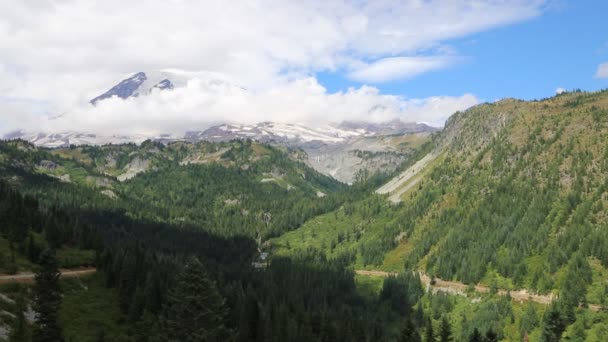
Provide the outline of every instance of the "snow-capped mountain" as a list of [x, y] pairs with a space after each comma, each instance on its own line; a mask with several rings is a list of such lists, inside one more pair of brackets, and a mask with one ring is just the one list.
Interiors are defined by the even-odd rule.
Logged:
[[315, 141], [332, 144], [344, 143], [353, 138], [370, 137], [377, 135], [417, 133], [437, 130], [424, 124], [406, 123], [397, 120], [382, 124], [358, 123], [353, 122], [322, 126], [313, 128], [300, 124], [292, 124], [265, 122], [254, 125], [225, 124], [211, 127], [203, 131], [186, 132], [185, 139], [191, 141], [205, 140], [210, 141], [227, 141], [235, 139], [250, 139], [265, 142], [285, 143], [292, 144], [307, 143]]
[[71, 145], [99, 145], [112, 144], [135, 143], [140, 143], [148, 139], [163, 141], [169, 141], [180, 140], [168, 135], [155, 136], [137, 135], [100, 135], [92, 133], [80, 132], [69, 132], [51, 133], [35, 132], [17, 131], [5, 135], [2, 139], [22, 139], [32, 143], [38, 146], [49, 148], [54, 148], [67, 147]]
[[84, 132], [64, 132], [50, 133], [19, 131], [5, 135], [3, 139], [24, 139], [39, 146], [53, 148], [74, 145], [99, 145], [112, 143], [116, 144], [132, 142], [138, 143], [148, 139], [168, 142], [181, 140], [192, 141], [209, 141], [218, 142], [239, 139], [250, 139], [266, 143], [275, 143], [296, 146], [306, 143], [317, 142], [327, 144], [342, 144], [356, 138], [427, 132], [431, 132], [438, 129], [423, 124], [411, 123], [403, 123], [399, 121], [392, 121], [385, 124], [355, 123], [350, 122], [332, 125], [326, 125], [314, 128], [299, 124], [265, 122], [253, 125], [237, 124], [224, 124], [215, 126], [199, 131], [187, 131], [184, 136], [158, 135], [153, 136], [141, 135], [113, 135], [107, 136]]
[[318, 128], [312, 128], [299, 124], [292, 124], [265, 122], [253, 125], [225, 124], [211, 127], [203, 131], [195, 132], [187, 132], [185, 138], [189, 140], [226, 141], [236, 139], [250, 139], [265, 142], [275, 142], [294, 143], [316, 141], [320, 141], [328, 143], [340, 143], [352, 137], [367, 134], [363, 131], [354, 131], [338, 129], [331, 126], [327, 126]]
[[[265, 122], [253, 124], [226, 123], [211, 127], [200, 127], [179, 136], [165, 135], [103, 135], [90, 132], [69, 131], [63, 132], [42, 132], [20, 131], [6, 135], [3, 139], [12, 139], [21, 138], [42, 147], [57, 148], [73, 145], [90, 145], [119, 144], [132, 142], [139, 143], [149, 139], [166, 143], [174, 141], [210, 141], [219, 142], [237, 139], [252, 139], [260, 142], [300, 149], [306, 152], [308, 164], [319, 171], [345, 182], [352, 182], [359, 171], [366, 169], [374, 172], [394, 169], [400, 165], [411, 152], [408, 146], [412, 141], [423, 139], [431, 132], [438, 129], [422, 123], [408, 123], [396, 120], [383, 123], [376, 123], [348, 121], [334, 124], [312, 125], [292, 123]], [[90, 101], [91, 105], [99, 105], [102, 101], [114, 97], [122, 99], [133, 97], [146, 96], [154, 92], [164, 91], [187, 86], [189, 81], [195, 79], [211, 88], [230, 89], [235, 91], [246, 90], [221, 75], [207, 72], [189, 72], [177, 70], [163, 70], [148, 72], [138, 72], [125, 79]], [[404, 140], [407, 135], [411, 136]]]
[[189, 80], [196, 78], [211, 85], [220, 85], [243, 89], [243, 88], [225, 79], [225, 76], [209, 72], [193, 72], [174, 69], [157, 70], [142, 72], [138, 72], [120, 82], [104, 93], [90, 100], [91, 105], [95, 105], [104, 100], [113, 97], [117, 97], [123, 99], [148, 95], [154, 91], [163, 91], [186, 86]]
[[359, 131], [364, 131], [368, 134], [385, 134], [383, 135], [425, 132], [439, 130], [424, 123], [408, 122], [404, 122], [398, 119], [382, 123], [374, 123], [358, 121], [344, 121], [335, 127], [342, 130]]
[[142, 95], [146, 95], [157, 89], [160, 90], [167, 90], [174, 89], [176, 85], [175, 82], [179, 86], [185, 85], [186, 80], [170, 72], [164, 71], [158, 71], [154, 72], [139, 72], [124, 80], [114, 86], [106, 92], [92, 99], [90, 103], [94, 105], [101, 101], [115, 96], [124, 99], [131, 97], [136, 97]]

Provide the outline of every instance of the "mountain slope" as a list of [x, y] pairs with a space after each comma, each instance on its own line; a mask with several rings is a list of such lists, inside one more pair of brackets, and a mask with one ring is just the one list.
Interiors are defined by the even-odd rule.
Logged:
[[[287, 246], [293, 250], [315, 246], [335, 256], [345, 253], [356, 253], [356, 267], [379, 268], [399, 272], [404, 266], [421, 269], [442, 279], [487, 284], [498, 282], [502, 288], [525, 288], [543, 293], [554, 291], [563, 294], [573, 289], [568, 279], [578, 279], [583, 283], [576, 285], [584, 291], [575, 301], [602, 302], [603, 283], [608, 280], [608, 161], [608, 91], [593, 93], [568, 93], [540, 101], [525, 102], [511, 99], [478, 106], [452, 116], [448, 121], [444, 130], [433, 138], [431, 153], [440, 156], [425, 166], [416, 165], [418, 175], [402, 183], [403, 174], [379, 189], [402, 201], [396, 206], [382, 198], [370, 197], [351, 204], [331, 214], [321, 216], [275, 241], [279, 253], [291, 253]], [[587, 267], [592, 271], [593, 279], [571, 273]], [[414, 178], [416, 184], [401, 192]], [[424, 161], [424, 153], [417, 158]], [[572, 263], [584, 265], [577, 268]]]
[[378, 172], [390, 172], [396, 169], [411, 156], [414, 151], [428, 139], [431, 133], [438, 130], [425, 124], [405, 123], [398, 121], [393, 121], [382, 124], [350, 123], [323, 126], [314, 128], [299, 124], [287, 124], [266, 122], [253, 125], [231, 124], [224, 124], [197, 131], [186, 132], [182, 138], [169, 135], [152, 136], [140, 135], [118, 135], [106, 136], [81, 132], [41, 133], [15, 132], [5, 136], [5, 139], [21, 139], [26, 140], [38, 146], [52, 148], [65, 148], [70, 146], [139, 143], [149, 139], [166, 143], [185, 141], [195, 143], [203, 141], [226, 142], [237, 139], [242, 140], [248, 139], [284, 148], [304, 151], [304, 161], [316, 170], [345, 183], [353, 183], [359, 171], [371, 174]]
[[404, 123], [398, 120], [378, 124], [373, 124], [361, 122], [346, 122], [339, 124], [312, 128], [297, 124], [262, 123], [254, 125], [219, 125], [200, 132], [190, 132], [186, 133], [186, 139], [192, 141], [228, 141], [234, 139], [251, 139], [276, 145], [303, 150], [306, 155], [306, 163], [318, 171], [346, 183], [353, 183], [360, 173], [373, 174], [377, 172], [391, 172], [395, 170], [413, 154], [437, 129], [424, 124]]
[[181, 142], [165, 145], [148, 141], [140, 145], [130, 144], [125, 145], [89, 146], [50, 150], [36, 147], [23, 141], [0, 142], [0, 176], [23, 189], [28, 189], [50, 200], [59, 193], [71, 193], [72, 200], [79, 201], [88, 196], [101, 207], [122, 208], [140, 217], [180, 225], [193, 225], [220, 235], [236, 235], [261, 236], [276, 235], [295, 228], [308, 218], [333, 209], [342, 201], [340, 193], [346, 189], [344, 185], [313, 170], [281, 150], [265, 145], [243, 141], [220, 143], [203, 142], [194, 144]]

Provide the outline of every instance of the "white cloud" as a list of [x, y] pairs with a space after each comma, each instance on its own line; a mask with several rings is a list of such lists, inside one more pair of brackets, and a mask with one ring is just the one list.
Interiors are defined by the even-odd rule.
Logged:
[[431, 57], [392, 57], [379, 60], [373, 63], [364, 65], [349, 73], [349, 78], [360, 81], [375, 83], [380, 83], [388, 81], [408, 79], [429, 71], [441, 69], [449, 66], [461, 60], [460, 58], [445, 56], [435, 56]]
[[596, 78], [608, 78], [608, 62], [604, 63], [599, 65], [595, 75]]
[[[21, 121], [15, 116], [40, 112], [60, 113], [66, 111], [82, 115], [99, 109], [82, 109], [88, 100], [106, 90], [127, 74], [139, 71], [176, 68], [217, 72], [252, 91], [246, 98], [251, 103], [265, 103], [273, 99], [251, 99], [273, 91], [289, 92], [291, 87], [323, 70], [349, 73], [353, 77], [364, 82], [406, 78], [450, 65], [457, 54], [447, 43], [451, 39], [538, 16], [544, 4], [543, 0], [402, 1], [395, 0], [362, 2], [312, 0], [306, 1], [143, 0], [139, 1], [107, 0], [101, 1], [53, 0], [0, 1], [0, 92], [0, 112], [14, 116], [11, 121]], [[198, 94], [195, 99], [175, 107], [188, 107], [200, 100]], [[231, 107], [224, 99], [213, 99], [225, 107]], [[293, 97], [302, 96], [301, 103], [310, 95], [291, 93]], [[336, 98], [349, 98], [347, 93], [336, 94]], [[383, 96], [374, 97], [382, 107]], [[140, 106], [129, 102], [118, 106]], [[197, 108], [199, 113], [207, 112], [207, 108]], [[123, 113], [126, 117], [139, 114]]]
[[435, 97], [423, 99], [412, 99], [391, 95], [382, 95], [376, 88], [367, 86], [352, 88], [345, 92], [329, 93], [312, 77], [289, 82], [264, 90], [252, 91], [228, 83], [216, 82], [198, 78], [190, 80], [186, 86], [169, 91], [157, 91], [147, 96], [126, 99], [113, 98], [102, 101], [96, 106], [83, 106], [56, 119], [29, 121], [32, 126], [41, 131], [65, 131], [80, 130], [104, 133], [135, 133], [149, 135], [164, 133], [182, 134], [186, 131], [200, 129], [223, 122], [244, 123], [254, 123], [266, 121], [283, 122], [300, 122], [311, 126], [346, 120], [359, 120], [382, 122], [398, 118], [407, 121], [423, 121], [440, 126], [451, 113], [465, 109], [480, 102], [475, 96], [468, 94], [458, 97]]
[[555, 90], [556, 95], [557, 93], [558, 95], [563, 93], [567, 91], [565, 88], [559, 87]]

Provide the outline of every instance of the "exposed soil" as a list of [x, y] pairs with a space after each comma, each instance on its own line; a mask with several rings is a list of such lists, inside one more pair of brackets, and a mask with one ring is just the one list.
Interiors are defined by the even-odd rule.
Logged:
[[[19, 273], [12, 275], [0, 275], [0, 284], [17, 283], [33, 283], [35, 275], [34, 273]], [[95, 273], [97, 268], [91, 267], [90, 268], [68, 269], [60, 269], [61, 275], [63, 277], [76, 277]]]

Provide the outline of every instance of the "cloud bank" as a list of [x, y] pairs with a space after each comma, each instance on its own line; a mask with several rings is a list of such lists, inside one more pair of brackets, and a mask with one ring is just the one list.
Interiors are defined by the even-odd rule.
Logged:
[[329, 93], [313, 77], [285, 83], [260, 91], [252, 91], [232, 84], [197, 78], [191, 79], [186, 86], [169, 91], [155, 91], [150, 95], [123, 100], [115, 97], [102, 101], [96, 106], [82, 106], [78, 110], [53, 119], [31, 122], [39, 125], [43, 123], [40, 129], [44, 131], [68, 131], [76, 129], [105, 133], [156, 135], [163, 133], [179, 134], [186, 131], [201, 129], [218, 123], [242, 123], [251, 124], [268, 121], [304, 124], [314, 126], [347, 120], [358, 120], [381, 122], [399, 118], [405, 121], [423, 121], [438, 126], [442, 125], [449, 114], [469, 107], [479, 102], [475, 96], [468, 94], [458, 97], [447, 97], [441, 96], [422, 99], [409, 99], [399, 96], [381, 94], [376, 88], [367, 86], [349, 89], [345, 92]]
[[[401, 108], [397, 115], [409, 115], [415, 107], [412, 101], [398, 96], [381, 94], [365, 85], [341, 93], [329, 94], [312, 79], [320, 71], [336, 72], [364, 84], [412, 78], [422, 73], [452, 66], [462, 58], [448, 44], [449, 40], [538, 16], [545, 5], [542, 0], [402, 1], [231, 1], [157, 0], [127, 1], [25, 0], [0, 3], [0, 120], [0, 130], [16, 124], [32, 124], [31, 116], [66, 114], [79, 118], [71, 121], [84, 125], [96, 121], [101, 109], [89, 108], [83, 104], [132, 72], [170, 68], [214, 72], [249, 90], [248, 94], [198, 93], [192, 100], [184, 95], [197, 92], [196, 85], [167, 96], [184, 103], [135, 103], [107, 104], [123, 111], [123, 119], [134, 122], [156, 117], [153, 111], [137, 113], [125, 110], [146, 110], [155, 105], [174, 116], [177, 109], [215, 116], [242, 117], [251, 121], [253, 117], [277, 118], [291, 117], [300, 121], [314, 121], [321, 107], [327, 110], [324, 116], [345, 112], [348, 105], [335, 109], [326, 106], [345, 100], [368, 103], [375, 101], [373, 108]], [[269, 94], [289, 94], [292, 98], [278, 100]], [[303, 106], [297, 109], [274, 103], [281, 102]], [[435, 103], [439, 97], [419, 100], [426, 103]], [[361, 115], [357, 109], [352, 106], [353, 116]], [[244, 109], [242, 104], [252, 105], [255, 109]], [[434, 114], [430, 113], [427, 121], [436, 120]], [[210, 94], [227, 97], [210, 99]], [[194, 108], [195, 104], [210, 106]], [[372, 116], [382, 116], [374, 110]]]

